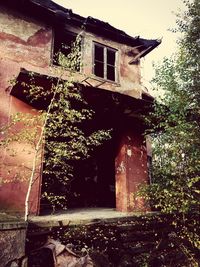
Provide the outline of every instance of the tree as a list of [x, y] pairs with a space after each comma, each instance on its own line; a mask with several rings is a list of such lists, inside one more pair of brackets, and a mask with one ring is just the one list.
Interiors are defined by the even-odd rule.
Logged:
[[[44, 185], [44, 196], [51, 204], [55, 208], [56, 204], [66, 208], [67, 203], [66, 194], [66, 190], [62, 193], [55, 188], [67, 187], [73, 177], [74, 166], [71, 162], [89, 157], [91, 152], [95, 146], [99, 146], [106, 140], [110, 139], [111, 133], [110, 129], [86, 132], [83, 126], [84, 121], [92, 120], [95, 111], [90, 109], [81, 92], [80, 87], [75, 81], [74, 74], [80, 66], [80, 62], [81, 54], [80, 45], [81, 39], [79, 34], [76, 40], [72, 45], [71, 53], [66, 56], [60, 53], [58, 54], [60, 66], [56, 74], [57, 78], [50, 78], [52, 86], [48, 90], [35, 84], [34, 76], [30, 77], [31, 82], [27, 84], [22, 83], [21, 85], [24, 89], [30, 101], [42, 101], [46, 103], [46, 107], [34, 116], [27, 114], [16, 114], [12, 119], [10, 124], [2, 127], [1, 131], [4, 131], [4, 139], [2, 139], [0, 145], [8, 147], [11, 142], [19, 142], [23, 141], [30, 144], [33, 157], [32, 165], [29, 171], [29, 179], [27, 173], [24, 175], [28, 182], [28, 188], [25, 201], [25, 221], [28, 221], [29, 209], [29, 203], [32, 187], [36, 179], [38, 179], [38, 171], [41, 154], [43, 154], [44, 168], [43, 172], [47, 178]], [[66, 73], [66, 69], [68, 73], [67, 80], [62, 77]], [[19, 179], [22, 179], [22, 173], [18, 173]], [[20, 130], [16, 125], [21, 124]], [[57, 70], [54, 70], [54, 77]]]
[[153, 145], [153, 183], [149, 187], [143, 188], [143, 192], [155, 208], [166, 213], [170, 213], [174, 215], [173, 225], [177, 227], [175, 229], [177, 238], [180, 238], [180, 246], [188, 256], [194, 266], [198, 266], [200, 245], [199, 228], [199, 212], [200, 190], [200, 81], [199, 77], [200, 67], [200, 0], [194, 0], [194, 2], [184, 1], [187, 7], [187, 11], [181, 16], [177, 17], [177, 27], [176, 31], [180, 31], [182, 36], [178, 43], [178, 50], [174, 55], [169, 58], [164, 58], [162, 64], [156, 66], [155, 71], [154, 85], [158, 90], [162, 90], [163, 94], [155, 105], [155, 110], [148, 119], [152, 124], [157, 122], [152, 131]]

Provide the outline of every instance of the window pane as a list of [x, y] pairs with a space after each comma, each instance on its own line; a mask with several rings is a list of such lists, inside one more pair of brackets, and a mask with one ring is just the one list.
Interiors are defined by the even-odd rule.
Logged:
[[103, 62], [104, 62], [104, 48], [100, 46], [96, 45], [95, 46], [95, 53], [94, 57], [95, 55], [95, 60], [97, 60]]
[[94, 69], [94, 73], [96, 76], [101, 77], [103, 78], [104, 76], [104, 64], [101, 62], [95, 61]]
[[109, 64], [115, 66], [115, 54], [116, 52], [112, 50], [108, 49], [107, 50], [107, 64]]
[[115, 81], [115, 67], [108, 65], [107, 66], [107, 79], [110, 80]]

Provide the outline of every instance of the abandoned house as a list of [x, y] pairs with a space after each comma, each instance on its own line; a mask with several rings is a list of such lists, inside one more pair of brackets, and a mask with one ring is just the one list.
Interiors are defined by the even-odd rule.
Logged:
[[[28, 82], [30, 72], [34, 76], [36, 83], [45, 89], [49, 82], [48, 77], [52, 76], [52, 68], [60, 68], [56, 56], [57, 52], [61, 50], [66, 55], [70, 51], [70, 45], [81, 31], [81, 48], [82, 64], [76, 73], [76, 78], [81, 86], [98, 118], [95, 123], [113, 129], [113, 137], [99, 149], [89, 164], [96, 176], [96, 189], [98, 193], [91, 196], [84, 202], [79, 201], [73, 202], [69, 208], [90, 206], [94, 205], [98, 207], [112, 207], [119, 211], [142, 211], [148, 208], [143, 201], [135, 196], [140, 184], [149, 182], [148, 169], [148, 151], [146, 142], [143, 135], [146, 128], [143, 116], [151, 110], [153, 99], [142, 84], [141, 80], [141, 59], [149, 53], [160, 44], [160, 40], [148, 40], [137, 37], [131, 37], [124, 32], [100, 20], [90, 17], [85, 18], [48, 0], [44, 1], [38, 0], [1, 0], [0, 5], [0, 115], [1, 129], [5, 129], [5, 125], [9, 125], [11, 116], [19, 112], [31, 114], [37, 114], [37, 107], [33, 106], [23, 94], [23, 90], [16, 84], [9, 83], [13, 79], [23, 82]], [[34, 154], [25, 152], [26, 143], [14, 142], [9, 144], [9, 149], [15, 151], [15, 156], [11, 157], [7, 147], [2, 146], [1, 150], [0, 191], [0, 211], [23, 212], [28, 180], [16, 180], [17, 169], [31, 168]], [[42, 208], [41, 201], [42, 185], [45, 179], [42, 174], [42, 162], [40, 175], [33, 185], [30, 200], [30, 207], [32, 214], [39, 215]], [[81, 186], [80, 195], [85, 196], [86, 186]], [[7, 165], [12, 166], [11, 171], [7, 171]], [[76, 181], [72, 188], [76, 191]], [[2, 139], [5, 133], [1, 131]], [[94, 202], [93, 197], [99, 198]], [[64, 49], [62, 44], [68, 45]], [[79, 169], [79, 176], [83, 171]], [[68, 72], [66, 68], [66, 78]]]

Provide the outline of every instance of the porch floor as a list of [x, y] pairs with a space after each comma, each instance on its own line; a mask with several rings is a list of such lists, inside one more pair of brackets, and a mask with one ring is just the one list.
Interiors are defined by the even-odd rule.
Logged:
[[76, 225], [87, 224], [91, 224], [106, 221], [104, 222], [111, 221], [115, 221], [120, 219], [121, 220], [133, 217], [137, 217], [143, 215], [149, 215], [153, 213], [151, 212], [147, 212], [143, 213], [139, 212], [133, 212], [129, 213], [116, 211], [115, 209], [109, 208], [87, 208], [83, 209], [72, 209], [70, 210], [57, 212], [53, 214], [44, 215], [40, 216], [30, 216], [29, 220], [33, 224], [37, 226], [44, 227], [59, 226]]

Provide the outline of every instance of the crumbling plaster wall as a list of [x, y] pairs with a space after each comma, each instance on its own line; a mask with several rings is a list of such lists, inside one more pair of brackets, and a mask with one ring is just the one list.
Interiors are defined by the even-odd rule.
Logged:
[[[95, 87], [99, 85], [102, 81], [106, 82], [100, 86], [100, 88], [113, 91], [118, 92], [138, 98], [141, 98], [142, 88], [141, 82], [140, 63], [130, 64], [129, 63], [137, 52], [137, 49], [114, 41], [109, 40], [92, 33], [75, 28], [70, 26], [66, 26], [67, 30], [81, 34], [83, 38], [82, 55], [83, 64], [81, 73], [77, 73], [76, 78], [81, 81], [85, 78], [91, 77], [88, 80], [91, 85]], [[1, 7], [0, 9], [1, 16], [0, 17], [0, 58], [5, 58], [10, 60], [29, 70], [40, 72], [45, 74], [49, 73], [52, 64], [53, 38], [53, 32], [52, 28], [47, 26], [42, 23], [38, 22], [15, 13], [11, 13]], [[93, 43], [94, 41], [113, 48], [117, 50], [117, 78], [116, 82], [106, 81], [92, 74], [93, 62]], [[69, 75], [67, 71], [65, 75]]]
[[[52, 28], [34, 20], [6, 10], [0, 7], [0, 98], [0, 114], [1, 118], [0, 123], [4, 124], [10, 120], [10, 116], [17, 112], [32, 113], [32, 108], [9, 94], [11, 89], [9, 81], [17, 77], [20, 72], [20, 68], [24, 68], [28, 70], [48, 75], [54, 75], [51, 69], [52, 65], [53, 33]], [[97, 87], [103, 80], [92, 75], [92, 67], [93, 41], [100, 43], [113, 48], [117, 50], [117, 62], [118, 80], [115, 82], [105, 81], [100, 88], [115, 92], [119, 92], [133, 97], [140, 98], [142, 90], [140, 71], [140, 63], [130, 65], [129, 62], [132, 58], [133, 50], [133, 48], [127, 46], [98, 36], [92, 33], [86, 32], [82, 32], [83, 40], [83, 52], [82, 56], [83, 62], [81, 73], [76, 73], [75, 78], [81, 81], [89, 77], [88, 81], [92, 86]], [[23, 211], [25, 194], [27, 186], [26, 182], [15, 182], [8, 184], [0, 184], [0, 203], [3, 203], [4, 208]], [[33, 191], [33, 201], [34, 205], [32, 209], [33, 213], [38, 213], [39, 205], [40, 180], [38, 180]], [[32, 158], [31, 154], [27, 155], [21, 151], [12, 162], [17, 166], [24, 162], [29, 166]], [[134, 175], [126, 173], [123, 179], [134, 179]], [[81, 29], [75, 29], [72, 27], [67, 27], [68, 30], [78, 33]], [[9, 162], [8, 156], [4, 149], [3, 153], [5, 161]], [[5, 170], [1, 169], [1, 177], [6, 177]], [[125, 206], [122, 204], [121, 210], [127, 210]], [[130, 194], [133, 190], [128, 190], [126, 194]], [[68, 77], [68, 70], [63, 77]], [[19, 148], [13, 145], [16, 150]], [[142, 165], [137, 168], [143, 168]]]
[[[82, 73], [87, 80], [92, 86], [101, 88], [107, 90], [117, 92], [137, 98], [141, 98], [142, 90], [141, 77], [140, 66], [140, 62], [133, 64], [128, 63], [133, 59], [134, 55], [138, 53], [137, 49], [124, 44], [118, 43], [114, 41], [106, 39], [93, 33], [85, 31], [81, 31], [76, 29], [72, 27], [68, 27], [68, 30], [72, 32], [80, 33], [83, 39], [82, 46], [82, 58], [83, 62]], [[116, 82], [108, 81], [102, 78], [96, 77], [93, 73], [92, 75], [93, 69], [93, 41], [112, 48], [117, 50], [117, 57], [116, 61], [117, 69], [117, 77]], [[99, 86], [103, 82], [103, 84]]]
[[[2, 145], [0, 149], [0, 210], [4, 211], [9, 210], [13, 212], [23, 212], [24, 208], [25, 198], [27, 190], [27, 181], [30, 176], [32, 167], [32, 163], [34, 155], [34, 150], [31, 144], [25, 141], [12, 141], [6, 145]], [[11, 95], [10, 94], [10, 79], [17, 76], [20, 70], [19, 66], [12, 64], [12, 61], [5, 60], [1, 59], [0, 63], [0, 126], [1, 134], [0, 139], [8, 141], [9, 136], [7, 136], [6, 125], [9, 125], [12, 120], [11, 117], [19, 112], [28, 114], [37, 115], [37, 112], [30, 106]], [[38, 190], [40, 190], [40, 178], [37, 178], [34, 184], [30, 200], [30, 207], [32, 212], [35, 213], [39, 208]], [[9, 132], [20, 132], [21, 125], [18, 122], [16, 125], [9, 129]]]
[[13, 61], [13, 64], [16, 63], [20, 64], [21, 67], [28, 68], [40, 67], [44, 68], [49, 66], [49, 60], [51, 52], [51, 48], [52, 30], [48, 27], [38, 22], [36, 22], [29, 18], [20, 15], [6, 10], [0, 7], [0, 14], [1, 12], [0, 21], [0, 58], [8, 59]]
[[147, 156], [147, 152], [144, 138], [141, 131], [138, 131], [137, 128], [132, 126], [132, 129], [127, 129], [122, 135], [118, 153], [115, 160], [115, 167], [116, 173], [115, 177], [116, 181], [116, 207], [118, 211], [128, 212], [131, 211], [146, 211], [150, 210], [149, 206], [142, 198], [137, 195], [138, 190], [140, 185], [148, 183]]
[[[12, 87], [10, 82], [18, 76], [21, 68], [25, 68], [31, 71], [41, 72], [43, 69], [47, 69], [49, 67], [51, 51], [52, 34], [52, 30], [48, 27], [32, 20], [21, 16], [15, 13], [11, 13], [0, 7], [0, 125], [1, 129], [10, 123], [11, 119], [11, 116], [19, 112], [36, 115], [37, 113], [33, 108], [16, 98], [10, 94]], [[0, 184], [0, 210], [9, 210], [15, 212], [23, 212], [26, 193], [27, 191], [27, 182], [31, 172], [34, 154], [34, 150], [32, 146], [25, 142], [12, 142], [7, 146], [2, 146], [0, 153], [1, 157], [0, 172], [1, 181]], [[30, 200], [30, 208], [33, 213], [38, 212], [39, 208], [40, 176], [35, 182], [32, 190], [32, 194]], [[20, 126], [18, 123], [15, 127], [20, 131]], [[2, 139], [5, 137], [2, 132]], [[16, 154], [15, 156], [11, 156], [11, 154]]]
[[[19, 266], [17, 263], [19, 259], [20, 259], [25, 256], [25, 251], [26, 233], [27, 227], [25, 223], [16, 219], [17, 218], [6, 218], [6, 216], [2, 214], [0, 214], [0, 267], [15, 266]], [[26, 265], [21, 265], [24, 266]]]

